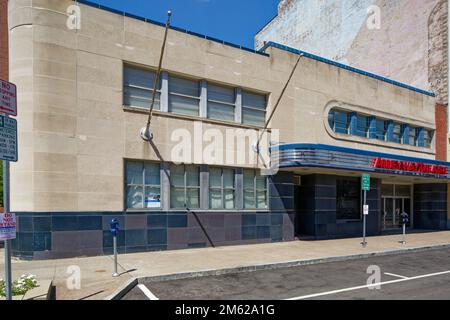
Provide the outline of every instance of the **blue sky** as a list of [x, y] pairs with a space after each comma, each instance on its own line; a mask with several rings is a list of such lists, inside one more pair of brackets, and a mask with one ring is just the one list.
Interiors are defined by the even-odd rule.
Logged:
[[254, 48], [254, 35], [268, 22], [276, 15], [278, 0], [134, 0], [130, 1], [116, 0], [90, 0], [93, 2], [116, 9], [162, 22], [165, 22], [168, 9], [173, 10], [172, 25], [206, 35], [247, 47]]

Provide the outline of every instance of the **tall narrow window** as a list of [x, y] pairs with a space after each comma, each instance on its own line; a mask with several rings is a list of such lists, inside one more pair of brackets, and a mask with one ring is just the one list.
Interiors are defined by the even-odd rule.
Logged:
[[399, 143], [401, 142], [402, 132], [402, 125], [399, 123], [394, 122], [393, 125], [392, 138], [392, 142]]
[[387, 126], [387, 121], [380, 119], [376, 119], [376, 139], [384, 141], [386, 140]]
[[349, 129], [350, 117], [349, 113], [343, 111], [335, 110], [334, 113], [334, 118], [333, 129], [336, 133], [347, 134], [349, 133]]
[[154, 209], [161, 208], [160, 193], [161, 195], [160, 172], [160, 164], [129, 161], [126, 164], [126, 207], [129, 209]]
[[268, 209], [267, 198], [267, 177], [259, 175], [256, 170], [250, 169], [252, 170], [244, 170], [244, 209]]
[[410, 127], [409, 131], [409, 135], [408, 140], [409, 145], [414, 146], [418, 146], [418, 137], [417, 128], [414, 127]]
[[[150, 108], [156, 76], [155, 72], [134, 67], [124, 65], [123, 102], [125, 106], [128, 106], [146, 109]], [[161, 81], [159, 81], [156, 94], [154, 108], [156, 110], [160, 110]]]
[[235, 209], [235, 182], [234, 177], [236, 172], [232, 169], [210, 168], [209, 173], [209, 187], [210, 201], [209, 199], [211, 209]]
[[207, 94], [208, 98], [207, 115], [208, 118], [213, 119], [227, 121], [235, 121], [235, 89], [231, 88], [208, 84], [208, 90]]
[[369, 118], [366, 116], [362, 115], [358, 115], [357, 118], [357, 126], [356, 135], [367, 138], [368, 137], [369, 127], [370, 127]]
[[433, 132], [430, 130], [424, 130], [424, 147], [427, 148], [431, 148], [432, 141], [433, 137]]
[[199, 167], [194, 165], [171, 165], [170, 170], [170, 183], [171, 187], [170, 192], [170, 196], [171, 208], [178, 209], [184, 209], [185, 205], [189, 208], [199, 209], [200, 200], [200, 188]]
[[200, 93], [199, 82], [197, 81], [181, 78], [170, 76], [169, 79], [169, 112], [193, 116], [199, 116]]
[[361, 218], [360, 197], [360, 178], [349, 178], [339, 177], [336, 181], [336, 220], [357, 220]]
[[259, 126], [265, 126], [266, 108], [266, 96], [264, 95], [247, 92], [243, 90], [242, 95], [242, 122], [245, 124]]

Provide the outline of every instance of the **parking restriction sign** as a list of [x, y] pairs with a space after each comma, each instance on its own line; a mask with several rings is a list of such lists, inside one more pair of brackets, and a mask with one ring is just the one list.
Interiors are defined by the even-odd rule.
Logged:
[[16, 85], [7, 81], [0, 79], [0, 112], [13, 116], [17, 116], [17, 90]]
[[14, 119], [0, 114], [0, 159], [10, 161], [17, 162], [18, 158], [17, 153], [17, 121]]

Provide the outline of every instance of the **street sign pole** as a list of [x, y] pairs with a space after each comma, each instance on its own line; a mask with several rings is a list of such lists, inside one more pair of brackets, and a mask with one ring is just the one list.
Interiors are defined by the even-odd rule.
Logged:
[[370, 189], [370, 175], [368, 174], [363, 174], [361, 180], [361, 188], [363, 191], [363, 198], [364, 196], [363, 203], [363, 242], [361, 243], [363, 247], [367, 247], [366, 236], [366, 217], [369, 213], [369, 209], [367, 205], [366, 206], [367, 193]]
[[15, 215], [10, 213], [10, 161], [18, 161], [17, 148], [17, 121], [8, 115], [17, 116], [17, 89], [16, 85], [7, 81], [0, 79], [0, 157], [3, 161], [3, 201], [4, 211], [2, 215], [2, 223], [0, 226], [0, 235], [4, 242], [5, 270], [5, 296], [7, 300], [12, 300], [12, 278], [11, 255], [11, 242], [16, 236], [16, 224]]
[[[5, 240], [4, 243], [5, 267], [5, 296], [6, 300], [12, 300], [12, 283], [11, 260], [11, 240]], [[10, 204], [9, 175], [9, 161], [3, 160], [3, 193], [4, 213], [10, 213]]]
[[[367, 246], [366, 237], [366, 215], [367, 214], [363, 213], [363, 239], [362, 246], [365, 247]], [[366, 190], [364, 190], [364, 208], [366, 205]]]

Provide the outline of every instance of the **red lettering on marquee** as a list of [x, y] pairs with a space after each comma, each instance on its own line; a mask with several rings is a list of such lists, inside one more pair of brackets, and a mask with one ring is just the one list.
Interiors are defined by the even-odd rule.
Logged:
[[376, 168], [385, 169], [405, 171], [425, 173], [433, 174], [448, 175], [448, 167], [441, 166], [435, 165], [431, 165], [423, 163], [419, 163], [403, 161], [398, 161], [379, 158], [374, 158], [372, 161], [372, 167]]

